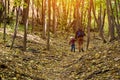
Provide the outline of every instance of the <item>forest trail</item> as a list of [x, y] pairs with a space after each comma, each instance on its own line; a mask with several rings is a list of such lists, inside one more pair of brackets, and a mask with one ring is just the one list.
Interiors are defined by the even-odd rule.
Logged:
[[[5, 79], [24, 80], [89, 80], [87, 79], [96, 80], [94, 79], [105, 80], [107, 79], [112, 80], [119, 80], [120, 78], [120, 48], [119, 41], [114, 41], [116, 42], [103, 44], [102, 43], [98, 45], [97, 44], [98, 42], [91, 42], [93, 45], [93, 43], [97, 46], [93, 46], [90, 50], [83, 52], [78, 52], [78, 49], [75, 53], [70, 51], [70, 45], [68, 44], [69, 40], [70, 39], [66, 40], [63, 38], [51, 38], [50, 47], [51, 47], [50, 51], [47, 51], [46, 48], [45, 40], [42, 39], [35, 35], [28, 35], [28, 47], [26, 52], [23, 52], [19, 46], [22, 46], [22, 36], [19, 36], [22, 34], [18, 34], [18, 36], [16, 39], [15, 43], [15, 47], [11, 50], [10, 51], [9, 47], [4, 47], [3, 41], [2, 38], [2, 34], [0, 33], [0, 58], [0, 78]], [[7, 36], [8, 38], [6, 44], [7, 45], [11, 43], [11, 34], [10, 32]]]
[[[51, 40], [51, 50], [50, 51], [47, 51], [45, 47], [46, 47], [46, 44], [45, 44], [46, 41], [35, 35], [28, 34], [28, 49], [27, 49], [27, 52], [24, 52], [19, 49], [19, 46], [23, 46], [21, 45], [22, 39], [24, 37], [22, 36], [23, 35], [23, 33], [19, 33], [17, 34], [17, 37], [15, 42], [15, 47], [13, 48], [13, 50], [10, 50], [9, 47], [4, 47], [4, 45], [2, 44], [2, 40], [1, 40], [1, 44], [2, 46], [1, 46], [1, 49], [0, 52], [3, 53], [1, 55], [2, 58], [1, 58], [1, 62], [0, 62], [1, 64], [4, 64], [10, 67], [10, 69], [13, 69], [13, 67], [15, 67], [15, 70], [12, 71], [17, 71], [20, 70], [20, 72], [26, 71], [24, 74], [26, 74], [26, 73], [29, 74], [29, 77], [31, 75], [31, 76], [35, 76], [39, 78], [41, 77], [43, 77], [43, 78], [46, 77], [46, 79], [51, 79], [53, 80], [56, 79], [59, 80], [66, 80], [66, 79], [69, 80], [70, 78], [66, 77], [71, 74], [70, 73], [71, 71], [66, 69], [68, 69], [68, 67], [71, 67], [72, 65], [75, 64], [79, 59], [82, 56], [83, 53], [78, 52], [75, 53], [70, 51], [70, 45], [68, 44], [69, 43], [69, 41], [64, 41], [63, 40], [62, 41], [58, 39], [54, 39], [52, 38], [53, 40]], [[38, 72], [36, 72], [36, 74], [29, 74], [29, 73], [32, 73], [26, 70], [28, 68], [28, 69], [31, 68], [32, 71], [32, 65], [36, 66], [38, 68], [39, 71]], [[9, 30], [7, 32], [8, 37], [11, 38], [11, 36], [13, 36], [13, 33], [12, 33]], [[27, 65], [27, 68], [25, 69], [23, 68], [23, 69], [21, 69], [22, 68], [22, 65], [24, 67], [25, 65]], [[10, 44], [10, 43], [7, 43], [11, 41], [10, 39], [8, 40], [8, 42], [6, 43], [6, 45]], [[3, 30], [1, 29], [0, 33], [2, 38], [2, 33]], [[40, 76], [39, 71], [43, 73]], [[37, 71], [33, 69], [33, 71]], [[5, 63], [2, 62], [5, 61]], [[36, 75], [36, 74], [39, 74], [39, 75]], [[36, 46], [38, 47], [36, 48]], [[4, 57], [2, 57], [4, 55]], [[19, 62], [20, 64], [18, 64]], [[9, 66], [8, 64], [10, 64]], [[27, 63], [26, 63], [27, 60]], [[39, 63], [39, 66], [38, 63]], [[10, 61], [10, 63], [9, 62]], [[39, 69], [40, 68], [40, 70]]]

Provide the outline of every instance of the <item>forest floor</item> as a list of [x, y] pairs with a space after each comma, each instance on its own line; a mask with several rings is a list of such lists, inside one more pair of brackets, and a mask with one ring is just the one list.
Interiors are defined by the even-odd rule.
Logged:
[[[62, 37], [57, 38], [53, 38], [53, 36], [50, 41], [50, 51], [47, 51], [46, 46], [46, 40], [41, 39], [40, 37], [33, 34], [29, 34], [28, 36], [27, 51], [25, 52], [22, 51], [23, 39], [23, 33], [19, 33], [17, 36], [13, 49], [10, 50], [10, 47], [12, 39], [12, 34], [9, 30], [7, 33], [7, 40], [5, 44], [4, 45], [4, 41], [2, 39], [2, 29], [0, 29], [0, 80], [120, 80], [120, 41], [108, 42], [104, 44], [103, 44], [101, 40], [97, 39], [91, 39], [90, 46], [89, 50], [88, 50], [84, 52], [78, 52], [78, 50], [75, 51], [77, 52], [71, 52], [70, 49], [70, 45], [68, 44], [69, 40]], [[84, 46], [84, 48], [86, 44], [86, 40]]]

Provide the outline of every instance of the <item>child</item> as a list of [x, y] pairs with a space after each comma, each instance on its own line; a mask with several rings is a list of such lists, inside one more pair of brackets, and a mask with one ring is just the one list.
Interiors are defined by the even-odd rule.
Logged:
[[71, 37], [70, 36], [71, 39], [69, 43], [71, 46], [71, 52], [74, 50], [75, 53], [75, 38]]

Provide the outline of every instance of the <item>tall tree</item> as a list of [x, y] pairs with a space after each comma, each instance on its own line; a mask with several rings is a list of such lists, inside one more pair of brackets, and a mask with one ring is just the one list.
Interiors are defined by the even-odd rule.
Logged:
[[99, 32], [100, 30], [99, 34], [103, 41], [103, 43], [106, 43], [106, 41], [104, 37], [104, 30], [103, 32], [105, 20], [106, 10], [104, 8], [103, 18], [102, 16], [101, 12], [102, 14], [102, 9], [101, 11], [102, 8], [100, 4], [100, 19], [99, 28]]
[[32, 0], [32, 28], [31, 32], [33, 32], [34, 24], [34, 0]]
[[89, 0], [89, 4], [88, 13], [88, 18], [87, 31], [87, 48], [88, 50], [90, 39], [90, 34], [91, 22], [91, 12], [92, 0]]
[[[118, 10], [117, 10], [117, 4], [116, 4], [116, 0], [114, 1], [115, 6], [112, 7], [112, 1], [110, 1], [111, 19], [112, 19], [113, 24], [116, 27], [116, 31], [117, 31], [118, 37], [120, 39], [120, 25], [119, 25]], [[114, 10], [116, 10], [114, 11]], [[114, 8], [113, 8], [114, 7]], [[114, 13], [115, 12], [115, 13]], [[115, 16], [116, 15], [116, 16]]]
[[84, 26], [83, 21], [84, 15], [83, 17], [84, 8], [84, 4], [85, 0], [82, 0], [81, 3], [81, 19], [80, 23], [81, 21], [80, 25], [83, 26]]
[[29, 8], [29, 6], [30, 0], [25, 0], [23, 1], [27, 4], [27, 8], [26, 6], [23, 10], [24, 15], [23, 13], [24, 20], [23, 18], [24, 30], [24, 51], [26, 51], [26, 48], [27, 44], [26, 46], [27, 42], [27, 33], [28, 21]]
[[50, 25], [51, 19], [51, 0], [48, 0], [48, 27], [47, 25], [48, 29], [48, 34], [47, 45], [47, 49], [50, 50], [50, 27], [51, 23]]
[[57, 21], [56, 17], [57, 19], [56, 14], [56, 0], [52, 0], [53, 10], [53, 33], [56, 34], [56, 27], [57, 26], [56, 23], [57, 25], [56, 21]]
[[0, 0], [0, 25], [3, 20], [4, 14], [3, 16], [4, 10], [4, 6], [5, 8], [3, 0]]
[[4, 33], [3, 31], [4, 35], [3, 33], [3, 39], [5, 43], [6, 37], [6, 27], [7, 15], [7, 10], [6, 12], [7, 8], [7, 0], [5, 0], [4, 4], [5, 2], [4, 13]]
[[8, 16], [10, 12], [10, 0], [8, 0]]
[[81, 27], [80, 22], [81, 24], [80, 19], [80, 13], [79, 12], [80, 0], [76, 0], [76, 7], [74, 17], [75, 15], [76, 23], [76, 29], [80, 28]]
[[112, 19], [110, 7], [110, 1], [108, 0], [106, 0], [107, 11], [108, 19], [109, 29], [110, 41], [114, 40], [115, 38], [115, 34], [114, 25], [112, 21]]
[[42, 0], [42, 28], [43, 26], [42, 38], [45, 39], [46, 37], [46, 19], [45, 21], [46, 14], [45, 16], [46, 12], [46, 0]]
[[9, 49], [12, 49], [15, 41], [15, 39], [17, 35], [17, 30], [19, 23], [19, 16], [20, 6], [16, 8], [16, 22], [14, 30], [13, 40], [12, 41], [11, 48]]

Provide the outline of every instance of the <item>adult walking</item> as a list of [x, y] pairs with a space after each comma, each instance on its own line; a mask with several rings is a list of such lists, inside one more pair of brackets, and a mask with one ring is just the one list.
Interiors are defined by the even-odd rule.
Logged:
[[84, 51], [83, 48], [83, 43], [85, 34], [83, 30], [80, 28], [79, 27], [75, 34], [75, 39], [77, 40], [78, 44], [79, 53], [80, 51]]

